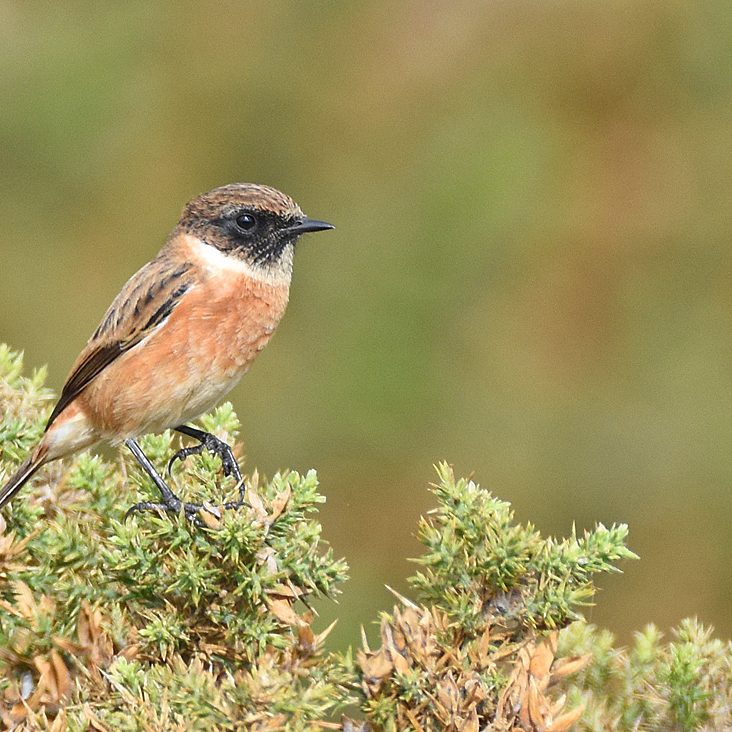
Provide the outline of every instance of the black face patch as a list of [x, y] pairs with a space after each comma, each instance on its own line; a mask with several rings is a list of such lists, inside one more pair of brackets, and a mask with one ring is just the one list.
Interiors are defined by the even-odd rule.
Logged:
[[288, 245], [294, 242], [298, 236], [287, 230], [294, 222], [270, 211], [264, 211], [253, 208], [239, 208], [211, 220], [192, 219], [187, 222], [186, 230], [209, 244], [228, 254], [240, 257], [255, 265], [266, 266], [277, 262]]
[[274, 263], [278, 260], [286, 246], [295, 238], [287, 230], [291, 222], [276, 214], [254, 209], [244, 209], [235, 212], [218, 222], [225, 236], [228, 237], [231, 249], [237, 250], [253, 263], [263, 265]]

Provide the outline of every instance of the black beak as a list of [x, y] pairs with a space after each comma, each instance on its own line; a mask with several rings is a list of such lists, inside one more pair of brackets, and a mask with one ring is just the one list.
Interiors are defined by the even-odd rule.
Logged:
[[285, 231], [290, 234], [299, 235], [304, 233], [322, 231], [336, 228], [331, 224], [324, 221], [312, 219], [306, 216], [301, 219], [294, 224], [286, 228]]

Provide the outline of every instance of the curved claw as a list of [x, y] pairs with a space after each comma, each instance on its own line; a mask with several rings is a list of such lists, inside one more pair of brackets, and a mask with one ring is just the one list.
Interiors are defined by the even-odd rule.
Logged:
[[172, 468], [176, 460], [184, 461], [189, 455], [196, 454], [201, 454], [205, 446], [202, 442], [201, 444], [189, 447], [184, 447], [177, 451], [170, 459], [167, 466], [167, 470], [168, 476], [172, 478]]
[[172, 456], [168, 464], [168, 474], [171, 475], [172, 466], [176, 460], [184, 460], [191, 454], [201, 454], [204, 449], [213, 455], [218, 455], [221, 461], [223, 473], [226, 477], [233, 476], [238, 482], [242, 482], [242, 475], [237, 461], [230, 446], [214, 435], [192, 428], [181, 426], [177, 430], [199, 441], [197, 445], [189, 447], [183, 447]]
[[232, 476], [238, 481], [242, 480], [240, 469], [238, 464], [229, 445], [213, 435], [208, 434], [202, 445], [211, 453], [218, 455], [221, 459], [224, 475], [228, 477]]

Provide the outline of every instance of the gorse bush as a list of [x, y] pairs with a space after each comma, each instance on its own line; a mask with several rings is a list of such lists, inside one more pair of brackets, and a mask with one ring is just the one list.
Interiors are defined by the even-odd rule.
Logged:
[[[315, 595], [335, 596], [346, 577], [346, 566], [320, 538], [320, 525], [312, 518], [321, 499], [315, 473], [278, 475], [266, 483], [251, 475], [246, 490], [247, 507], [214, 515], [204, 511], [200, 527], [180, 517], [135, 513], [125, 522], [125, 510], [149, 490], [143, 474], [124, 457], [114, 466], [86, 452], [52, 468], [40, 490], [27, 490], [13, 502], [8, 526], [0, 537], [0, 666], [5, 703], [2, 714], [5, 725], [53, 726], [57, 729], [159, 730], [164, 729], [308, 729], [350, 699], [348, 665], [322, 648], [327, 629], [316, 635], [307, 603]], [[5, 349], [0, 352], [0, 384], [7, 417], [3, 422], [3, 464], [7, 471], [38, 437], [49, 394], [42, 390], [42, 373], [24, 379], [19, 357]], [[218, 459], [207, 456], [177, 465], [174, 476], [183, 495], [190, 491], [214, 504], [236, 495], [237, 485], [223, 476]], [[232, 442], [239, 425], [228, 404], [204, 420], [205, 427]], [[170, 433], [145, 438], [142, 445], [153, 460], [163, 463], [172, 450]]]
[[[195, 523], [174, 515], [134, 514], [124, 521], [125, 509], [154, 490], [124, 450], [114, 464], [88, 453], [48, 466], [14, 502], [0, 525], [0, 719], [7, 729], [100, 730], [470, 730], [721, 730], [730, 728], [730, 648], [693, 621], [685, 621], [669, 644], [652, 627], [641, 633], [630, 650], [615, 650], [611, 636], [583, 622], [580, 610], [592, 600], [595, 573], [617, 571], [616, 562], [629, 557], [624, 526], [603, 527], [562, 540], [542, 537], [531, 525], [516, 524], [509, 505], [440, 464], [434, 490], [438, 507], [420, 522], [418, 534], [425, 549], [411, 583], [416, 598], [397, 597], [393, 610], [382, 614], [377, 648], [362, 640], [354, 656], [327, 650], [328, 629], [320, 626], [309, 604], [317, 596], [336, 598], [346, 580], [347, 568], [322, 538], [316, 512], [322, 499], [315, 474], [282, 473], [263, 481], [254, 473], [246, 477], [245, 505], [239, 510], [221, 508], [239, 490], [233, 479], [224, 476], [219, 459], [206, 454], [176, 464], [173, 478], [182, 496], [206, 501], [212, 508]], [[44, 387], [44, 371], [24, 377], [20, 355], [0, 346], [0, 479], [8, 476], [41, 434], [51, 395]], [[240, 425], [229, 404], [202, 419], [204, 428], [233, 443]], [[143, 439], [143, 447], [156, 464], [164, 464], [180, 443], [168, 432]]]

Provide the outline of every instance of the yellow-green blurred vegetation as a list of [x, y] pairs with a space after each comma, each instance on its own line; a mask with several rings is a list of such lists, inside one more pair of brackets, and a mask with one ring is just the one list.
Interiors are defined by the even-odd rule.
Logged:
[[54, 3], [17, 1], [0, 5], [0, 340], [25, 350], [27, 367], [49, 363], [51, 385], [59, 390], [71, 362], [125, 279], [157, 251], [187, 198], [216, 185], [239, 180], [269, 183], [291, 194], [309, 214], [336, 223], [336, 233], [304, 241], [298, 252], [290, 309], [274, 340], [232, 396], [243, 425], [248, 471], [317, 468], [328, 503], [323, 509], [324, 535], [352, 569], [339, 608], [322, 611], [342, 619], [333, 636], [343, 645], [357, 642], [356, 622], [392, 605], [384, 581], [405, 593], [418, 515], [431, 507], [432, 463], [444, 458], [514, 505], [519, 519], [536, 521], [543, 532], [563, 535], [601, 521], [630, 523], [630, 545], [642, 561], [624, 565], [626, 575], [607, 579], [590, 619], [625, 638], [651, 620], [664, 629], [695, 613], [725, 636], [732, 634], [732, 215], [732, 5], [728, 2], [341, 2]]

